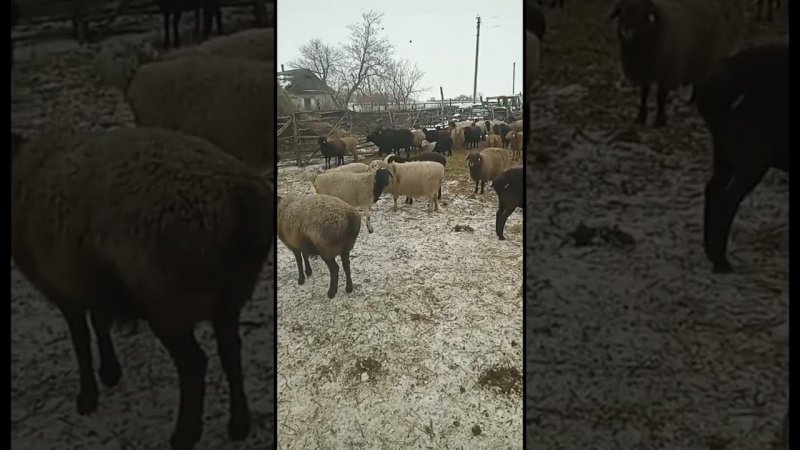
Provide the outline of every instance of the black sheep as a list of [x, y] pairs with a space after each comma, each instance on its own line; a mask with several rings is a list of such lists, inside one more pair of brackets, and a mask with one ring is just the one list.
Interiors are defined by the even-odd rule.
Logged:
[[704, 228], [704, 248], [715, 273], [727, 273], [733, 270], [726, 256], [726, 248], [732, 222], [741, 202], [759, 183], [770, 167], [789, 172], [789, 49], [787, 43], [757, 46], [747, 49], [727, 58], [705, 79], [698, 84], [696, 101], [698, 110], [710, 131], [713, 145], [713, 174], [705, 189]]
[[503, 232], [508, 217], [519, 207], [524, 209], [523, 194], [523, 168], [518, 166], [506, 170], [492, 180], [492, 186], [498, 195], [498, 209], [496, 213], [496, 233], [500, 241], [505, 239]]
[[174, 46], [180, 48], [180, 31], [179, 29], [181, 14], [185, 11], [195, 10], [195, 33], [198, 33], [200, 24], [200, 9], [203, 13], [203, 21], [204, 25], [202, 37], [205, 39], [210, 35], [212, 22], [212, 18], [216, 18], [217, 28], [218, 34], [222, 33], [221, 11], [220, 0], [154, 0], [163, 15], [164, 31], [164, 49], [170, 48], [170, 16], [172, 16], [172, 27]]
[[504, 148], [508, 147], [509, 142], [506, 137], [509, 132], [511, 131], [511, 127], [505, 123], [497, 124], [492, 127], [494, 134], [500, 135]]
[[482, 129], [476, 125], [465, 127], [464, 132], [465, 144], [468, 149], [477, 148], [481, 140], [482, 134]]
[[536, 5], [530, 0], [528, 0], [527, 10], [526, 12], [528, 19], [526, 22], [526, 29], [536, 35], [540, 41], [542, 41], [546, 31], [546, 21], [544, 13], [541, 8]]
[[405, 149], [407, 157], [410, 157], [414, 139], [413, 134], [409, 129], [404, 128], [400, 129], [382, 128], [377, 128], [374, 132], [367, 136], [367, 141], [372, 142], [378, 146], [381, 155], [393, 153], [398, 154], [400, 149]]
[[322, 136], [318, 138], [318, 142], [321, 155], [325, 158], [325, 169], [330, 169], [331, 165], [330, 162], [331, 158], [336, 158], [337, 166], [341, 166], [344, 162], [344, 156], [346, 152], [346, 144], [337, 138], [329, 142], [326, 137]]

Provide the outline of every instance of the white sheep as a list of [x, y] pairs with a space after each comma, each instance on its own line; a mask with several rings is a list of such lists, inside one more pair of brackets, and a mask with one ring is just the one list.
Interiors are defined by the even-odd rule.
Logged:
[[216, 37], [195, 46], [178, 48], [164, 53], [159, 59], [164, 60], [170, 60], [187, 56], [218, 56], [238, 58], [262, 62], [275, 61], [274, 45], [275, 33], [274, 28], [254, 28], [244, 30], [233, 34]]
[[420, 146], [424, 152], [433, 152], [436, 146], [436, 142], [430, 142], [426, 140], [422, 140]]
[[418, 130], [411, 130], [412, 133], [414, 137], [413, 143], [416, 148], [421, 151], [422, 151], [422, 143], [425, 139], [425, 133], [421, 130], [416, 129]]
[[314, 188], [318, 194], [328, 194], [339, 198], [353, 206], [362, 209], [364, 213], [367, 227], [369, 233], [374, 232], [370, 222], [371, 212], [371, 207], [380, 197], [386, 187], [390, 185], [392, 176], [388, 170], [377, 169], [366, 172], [355, 173], [349, 171], [333, 170], [317, 175], [313, 181]]
[[[339, 268], [335, 258], [340, 255], [346, 279], [346, 292], [351, 293], [353, 289], [351, 276], [349, 255], [357, 240], [361, 225], [360, 215], [346, 202], [336, 197], [322, 194], [295, 196], [277, 197], [277, 233], [280, 240], [295, 256], [299, 275], [297, 284], [304, 285], [306, 275], [310, 276], [312, 272], [308, 257], [319, 254], [330, 270], [330, 283], [327, 298], [333, 298], [338, 290], [338, 278]], [[305, 275], [303, 271], [303, 261], [305, 265]]]
[[424, 197], [429, 199], [429, 211], [439, 211], [437, 194], [444, 178], [445, 168], [441, 163], [430, 161], [415, 161], [403, 163], [389, 163], [379, 160], [375, 160], [370, 163], [370, 170], [382, 168], [388, 169], [392, 176], [391, 184], [384, 190], [393, 196], [394, 203], [393, 211], [398, 211], [397, 200], [399, 196], [403, 195], [410, 198]]

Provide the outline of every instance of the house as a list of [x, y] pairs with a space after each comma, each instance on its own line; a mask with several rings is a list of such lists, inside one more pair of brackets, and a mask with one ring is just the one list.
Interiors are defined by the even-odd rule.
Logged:
[[291, 70], [278, 72], [277, 77], [279, 85], [286, 92], [298, 111], [306, 111], [327, 110], [334, 109], [335, 105], [333, 99], [330, 88], [310, 70], [302, 68]]

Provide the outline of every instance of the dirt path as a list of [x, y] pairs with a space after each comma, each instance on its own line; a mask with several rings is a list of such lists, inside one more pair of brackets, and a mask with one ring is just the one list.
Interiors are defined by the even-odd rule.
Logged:
[[[315, 272], [299, 287], [294, 256], [282, 244], [278, 244], [278, 337], [279, 443], [281, 448], [518, 448], [522, 439], [522, 288], [522, 212], [515, 212], [506, 225], [506, 241], [499, 241], [493, 232], [497, 197], [487, 185], [486, 194], [475, 197], [466, 174], [466, 152], [458, 151], [449, 160], [440, 213], [427, 213], [427, 202], [420, 200], [393, 213], [391, 197], [385, 196], [372, 207], [373, 234], [368, 234], [364, 225], [351, 255], [354, 291], [346, 295], [342, 273], [338, 295], [332, 300], [327, 299], [328, 271], [320, 259], [310, 261]], [[279, 170], [278, 194], [315, 192], [296, 167]], [[470, 226], [472, 231], [454, 231], [459, 226]]]
[[[713, 277], [702, 249], [702, 191], [710, 173], [710, 138], [698, 115], [680, 99], [673, 100], [666, 129], [631, 127], [639, 96], [630, 87], [620, 90], [613, 28], [607, 23], [607, 1], [570, 1], [564, 11], [549, 11], [543, 56], [543, 84], [533, 96], [533, 151], [528, 154], [528, 203], [526, 211], [526, 414], [527, 447], [533, 449], [744, 449], [767, 448], [779, 431], [787, 403], [788, 207], [788, 176], [774, 172], [745, 200], [734, 223], [729, 257], [737, 274]], [[610, 232], [581, 247], [569, 235], [582, 223], [590, 227], [618, 227], [620, 233]], [[785, 15], [773, 29], [761, 27], [748, 30], [747, 43], [785, 34]]]

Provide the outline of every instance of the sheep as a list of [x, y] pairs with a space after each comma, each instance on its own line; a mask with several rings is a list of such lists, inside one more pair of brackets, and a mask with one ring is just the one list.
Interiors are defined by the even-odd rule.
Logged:
[[[130, 72], [102, 59], [96, 66], [104, 83], [112, 85], [123, 93], [133, 112], [137, 126], [161, 127], [204, 138], [253, 167], [262, 169], [273, 167], [275, 124], [273, 119], [275, 103], [274, 63], [205, 55], [201, 56], [189, 56], [172, 60], [147, 63]], [[145, 58], [148, 56], [132, 55], [131, 59]]]
[[509, 125], [511, 131], [523, 131], [523, 128], [524, 124], [522, 119], [511, 122]]
[[465, 139], [464, 134], [465, 128], [461, 127], [455, 127], [451, 132], [451, 138], [453, 142], [453, 148], [458, 149], [463, 148]]
[[189, 449], [201, 438], [203, 427], [203, 404], [207, 358], [193, 336], [195, 324], [208, 320], [214, 325], [218, 351], [230, 386], [229, 438], [242, 441], [249, 433], [250, 418], [242, 377], [238, 324], [241, 308], [250, 298], [273, 242], [273, 191], [263, 176], [205, 140], [160, 128], [119, 128], [111, 131], [45, 135], [12, 151], [11, 188], [11, 255], [21, 273], [59, 309], [67, 322], [79, 368], [80, 388], [75, 404], [80, 415], [92, 414], [98, 406], [98, 389], [93, 367], [86, 313], [90, 314], [98, 345], [101, 383], [114, 387], [122, 375], [109, 331], [113, 322], [125, 323], [144, 318], [177, 365], [181, 400], [170, 448]]
[[370, 221], [372, 204], [376, 202], [386, 187], [390, 185], [393, 174], [386, 170], [377, 169], [366, 172], [342, 171], [331, 171], [320, 174], [312, 181], [317, 193], [331, 195], [339, 198], [353, 206], [363, 209], [367, 227], [369, 234], [374, 233]]
[[504, 122], [503, 123], [492, 125], [492, 132], [497, 135], [501, 136], [502, 145], [499, 147], [507, 147], [508, 143], [506, 136], [511, 130], [510, 126]]
[[501, 148], [493, 148], [489, 147], [484, 149], [479, 152], [473, 152], [468, 155], [466, 159], [467, 160], [471, 179], [475, 181], [475, 194], [478, 194], [478, 185], [480, 181], [480, 193], [484, 195], [484, 189], [486, 182], [490, 182], [504, 170], [505, 170], [509, 163], [511, 154], [508, 150]]
[[476, 125], [474, 125], [465, 128], [464, 133], [465, 141], [467, 149], [479, 147], [478, 146], [481, 140], [481, 128]]
[[171, 50], [159, 56], [159, 60], [169, 60], [187, 56], [210, 55], [237, 58], [263, 62], [275, 61], [275, 48], [274, 44], [275, 34], [274, 28], [254, 28], [241, 31], [228, 35], [219, 36], [195, 46], [185, 47]]
[[440, 135], [433, 150], [433, 151], [443, 154], [448, 153], [449, 156], [452, 156], [453, 139], [448, 135], [443, 135], [445, 136]]
[[[740, 0], [621, 0], [609, 15], [610, 20], [618, 19], [617, 26], [623, 74], [640, 89], [640, 103], [636, 123], [644, 126], [647, 115], [647, 102], [651, 83], [657, 83], [657, 114], [654, 126], [660, 127], [666, 124], [665, 106], [669, 92], [682, 85], [693, 84], [709, 72], [737, 43], [740, 25], [743, 21], [743, 8]], [[722, 13], [724, 1], [726, 14]]]
[[319, 150], [325, 161], [325, 169], [329, 169], [331, 167], [330, 162], [331, 158], [336, 158], [337, 166], [341, 166], [344, 162], [344, 155], [346, 151], [346, 144], [338, 139], [334, 139], [329, 142], [325, 136], [320, 136], [318, 139]]
[[[312, 272], [308, 256], [319, 255], [329, 268], [330, 280], [327, 296], [331, 300], [338, 291], [339, 267], [335, 258], [340, 255], [346, 279], [345, 291], [350, 294], [353, 290], [349, 256], [360, 232], [361, 218], [351, 205], [335, 196], [320, 194], [312, 195], [294, 195], [283, 197], [277, 196], [277, 231], [279, 240], [294, 254], [298, 269], [298, 285], [304, 285], [306, 275], [310, 276]], [[305, 275], [302, 269], [305, 263]]]
[[[424, 152], [420, 154], [413, 156], [409, 159], [405, 159], [399, 156], [391, 155], [384, 160], [387, 164], [392, 162], [403, 163], [413, 161], [430, 161], [437, 162], [446, 168], [447, 158], [441, 154], [433, 152]], [[413, 204], [413, 197], [406, 197], [406, 204]], [[437, 194], [437, 199], [441, 200], [441, 186], [440, 184]]]
[[[780, 9], [781, 5], [780, 0], [766, 0], [767, 8], [767, 20], [772, 23], [773, 19], [773, 7]], [[757, 0], [757, 11], [756, 18], [759, 22], [762, 18], [762, 10], [765, 0]]]
[[713, 173], [705, 188], [704, 227], [704, 250], [716, 273], [730, 273], [732, 268], [726, 257], [727, 244], [733, 219], [741, 202], [759, 183], [769, 167], [789, 172], [789, 43], [759, 45], [742, 51], [722, 61], [715, 71], [698, 84], [696, 98], [697, 108], [712, 135], [713, 151]]
[[393, 196], [394, 203], [393, 211], [398, 211], [397, 200], [400, 195], [408, 197], [425, 197], [429, 199], [429, 212], [439, 211], [437, 195], [444, 177], [445, 167], [439, 163], [431, 161], [416, 161], [399, 164], [394, 162], [390, 163], [379, 160], [375, 160], [370, 163], [370, 169], [385, 168], [393, 175], [392, 181], [385, 191]]
[[517, 207], [524, 208], [523, 190], [524, 186], [523, 179], [523, 168], [520, 166], [515, 166], [504, 171], [492, 180], [492, 188], [498, 193], [498, 209], [496, 213], [496, 233], [499, 240], [505, 240], [503, 233], [506, 222], [509, 216], [515, 211]]
[[423, 151], [422, 145], [422, 141], [426, 140], [425, 137], [425, 133], [421, 130], [412, 130], [412, 133], [414, 137], [413, 142], [414, 147], [421, 151]]
[[366, 172], [369, 170], [369, 166], [367, 164], [354, 162], [346, 164], [331, 170], [338, 171], [344, 171], [357, 173], [360, 172]]
[[543, 39], [546, 31], [546, 21], [544, 13], [540, 7], [535, 4], [530, 0], [527, 0], [527, 14], [529, 18], [526, 22], [526, 28], [530, 26], [530, 31], [532, 31], [540, 41]]
[[423, 152], [432, 152], [434, 151], [437, 144], [436, 142], [430, 142], [426, 140], [423, 140], [420, 147], [422, 148]]
[[406, 149], [406, 156], [410, 156], [412, 146], [413, 148], [414, 136], [409, 129], [376, 128], [371, 134], [367, 136], [367, 141], [375, 143], [378, 147], [381, 155], [387, 154], [393, 152], [399, 155], [399, 149]]
[[495, 147], [502, 148], [506, 147], [503, 144], [503, 139], [497, 134], [489, 134], [486, 141], [486, 147]]
[[195, 15], [196, 21], [195, 32], [199, 31], [199, 10], [202, 9], [204, 18], [203, 39], [207, 38], [211, 30], [211, 22], [212, 16], [216, 17], [218, 33], [222, 35], [221, 13], [221, 9], [219, 0], [154, 0], [163, 16], [164, 32], [164, 41], [163, 45], [166, 50], [170, 47], [170, 16], [172, 16], [172, 28], [175, 47], [180, 47], [180, 33], [179, 28], [182, 11], [195, 10]]
[[511, 148], [511, 141], [516, 132], [514, 131], [510, 131], [506, 134], [505, 139], [505, 141], [509, 144], [504, 148]]
[[516, 161], [521, 157], [521, 153], [524, 145], [524, 139], [522, 131], [516, 132], [512, 131], [508, 133], [511, 135], [509, 140], [510, 142], [509, 147], [512, 151], [512, 160]]

